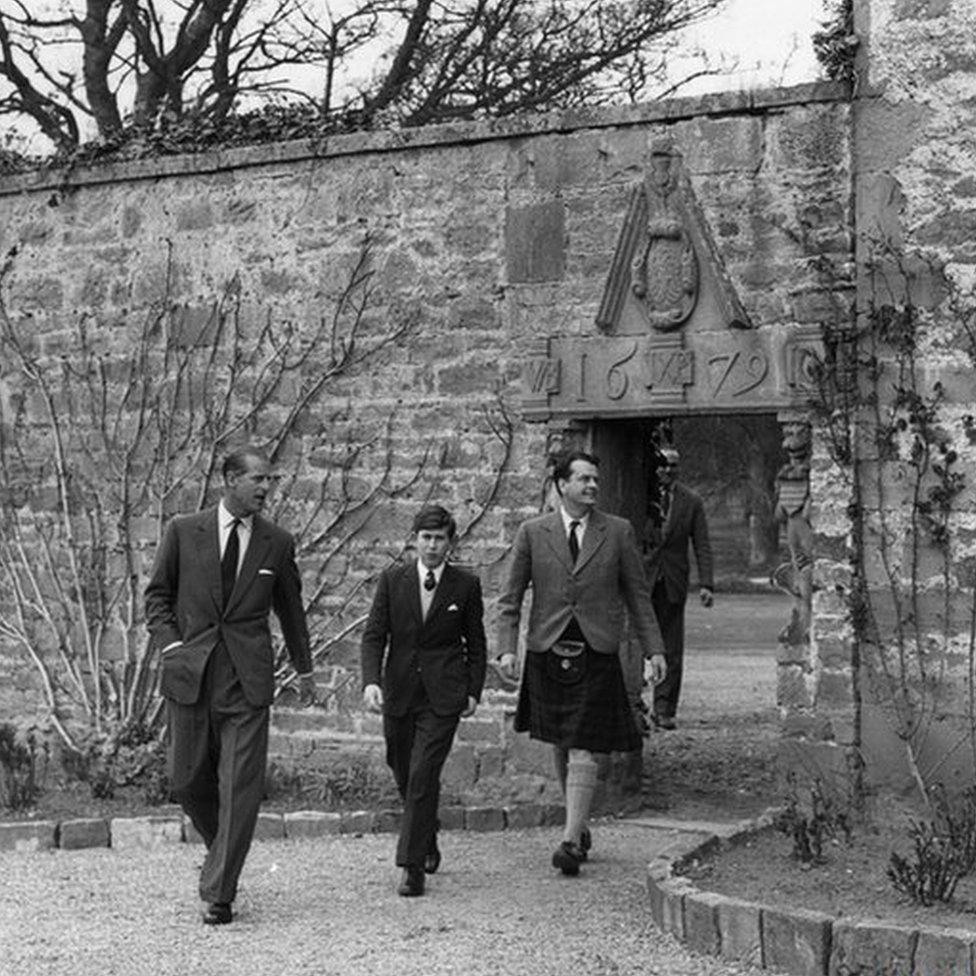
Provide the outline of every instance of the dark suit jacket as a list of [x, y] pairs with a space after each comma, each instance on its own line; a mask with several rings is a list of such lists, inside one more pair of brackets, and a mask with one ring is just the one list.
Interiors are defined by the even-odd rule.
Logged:
[[686, 601], [689, 585], [689, 541], [694, 549], [700, 587], [713, 588], [713, 564], [704, 506], [700, 497], [690, 489], [680, 483], [675, 483], [668, 515], [660, 527], [650, 517], [646, 522], [643, 542], [644, 560], [650, 586], [652, 590], [659, 579], [663, 579], [670, 602], [681, 603]]
[[598, 652], [617, 653], [623, 635], [625, 606], [645, 657], [664, 652], [659, 629], [651, 610], [649, 590], [640, 559], [633, 528], [627, 519], [592, 510], [575, 566], [571, 564], [565, 528], [559, 511], [529, 519], [519, 527], [513, 546], [508, 580], [500, 599], [500, 653], [516, 654], [521, 606], [526, 589], [532, 585], [527, 641], [528, 651], [547, 651], [560, 636], [574, 616], [588, 644]]
[[410, 704], [418, 674], [434, 713], [445, 715], [457, 714], [466, 708], [468, 695], [480, 701], [486, 671], [486, 642], [483, 624], [483, 605], [480, 582], [477, 577], [448, 563], [444, 568], [426, 619], [422, 618], [420, 587], [416, 563], [411, 561], [387, 569], [381, 574], [361, 643], [362, 684], [380, 684], [384, 698], [384, 711], [391, 715], [403, 715]]
[[255, 514], [251, 537], [228, 606], [222, 610], [221, 578], [216, 506], [202, 512], [174, 518], [165, 532], [146, 591], [147, 624], [152, 638], [159, 651], [179, 640], [182, 644], [162, 653], [161, 694], [183, 705], [199, 701], [203, 674], [210, 653], [221, 639], [225, 644], [248, 703], [257, 707], [271, 705], [274, 688], [274, 660], [269, 615], [274, 608], [295, 670], [305, 674], [312, 669], [308, 633], [302, 600], [300, 575], [295, 562], [293, 539], [287, 532]]

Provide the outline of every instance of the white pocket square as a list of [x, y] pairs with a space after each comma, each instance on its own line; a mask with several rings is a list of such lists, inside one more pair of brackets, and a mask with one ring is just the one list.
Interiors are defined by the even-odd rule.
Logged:
[[452, 611], [456, 612], [460, 608], [458, 608], [457, 604], [451, 603], [447, 608], [448, 612], [452, 612]]
[[264, 568], [260, 568], [258, 571], [258, 575], [274, 575], [274, 571], [272, 569]]

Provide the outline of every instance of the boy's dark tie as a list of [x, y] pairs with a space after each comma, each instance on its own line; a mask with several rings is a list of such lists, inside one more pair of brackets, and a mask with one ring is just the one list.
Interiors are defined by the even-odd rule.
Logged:
[[428, 570], [424, 582], [424, 590], [431, 591], [436, 587], [436, 582], [434, 573], [432, 570]]

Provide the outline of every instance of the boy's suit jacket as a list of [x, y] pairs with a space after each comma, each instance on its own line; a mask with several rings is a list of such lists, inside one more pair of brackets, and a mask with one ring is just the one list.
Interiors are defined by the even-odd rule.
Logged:
[[662, 525], [658, 526], [649, 517], [644, 532], [644, 560], [651, 590], [660, 578], [665, 582], [669, 602], [684, 603], [688, 594], [690, 569], [689, 560], [689, 540], [694, 548], [700, 587], [713, 588], [713, 563], [703, 502], [695, 492], [680, 483], [675, 483], [667, 516]]
[[[146, 591], [147, 625], [156, 647], [161, 651], [161, 694], [183, 705], [198, 702], [206, 662], [215, 645], [223, 639], [248, 703], [258, 708], [272, 704], [274, 688], [274, 655], [268, 614], [274, 608], [294, 667], [300, 674], [312, 671], [309, 641], [292, 536], [259, 515], [253, 517], [251, 537], [227, 607], [222, 607], [221, 574], [216, 505], [206, 511], [174, 518], [165, 532]], [[178, 641], [178, 646], [163, 650]]]
[[404, 714], [411, 702], [418, 675], [433, 711], [441, 715], [458, 714], [467, 707], [468, 696], [480, 700], [486, 669], [486, 642], [483, 624], [483, 605], [480, 582], [477, 576], [446, 563], [425, 620], [422, 616], [419, 578], [416, 561], [389, 567], [381, 574], [361, 643], [362, 685], [379, 684], [383, 690], [384, 712], [394, 716]]
[[589, 646], [601, 653], [617, 653], [624, 632], [625, 606], [645, 657], [663, 653], [659, 628], [652, 614], [648, 584], [640, 560], [633, 528], [628, 520], [594, 509], [590, 514], [575, 567], [571, 562], [566, 531], [560, 512], [551, 512], [528, 520], [519, 527], [513, 546], [508, 580], [500, 600], [500, 653], [516, 654], [521, 606], [525, 592], [531, 583], [532, 591], [526, 645], [528, 651], [541, 652], [553, 647], [574, 615]]

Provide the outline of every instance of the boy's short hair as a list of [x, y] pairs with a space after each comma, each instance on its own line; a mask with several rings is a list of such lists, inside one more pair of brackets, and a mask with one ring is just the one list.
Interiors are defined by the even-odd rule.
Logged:
[[425, 530], [437, 530], [446, 529], [449, 539], [453, 539], [456, 533], [456, 521], [449, 511], [439, 505], [429, 505], [421, 509], [413, 519], [412, 530], [415, 534]]

